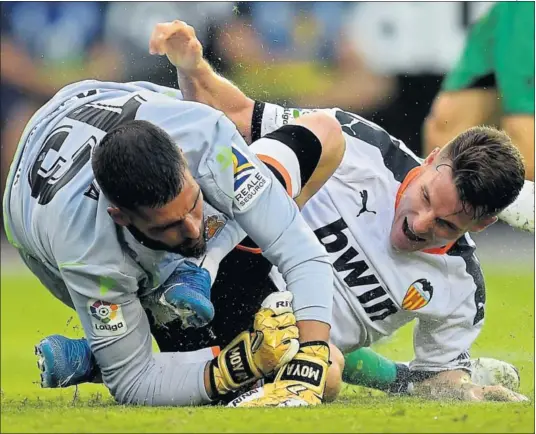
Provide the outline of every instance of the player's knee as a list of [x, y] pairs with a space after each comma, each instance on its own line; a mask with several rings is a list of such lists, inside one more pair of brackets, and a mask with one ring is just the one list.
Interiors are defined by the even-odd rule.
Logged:
[[342, 373], [344, 369], [344, 357], [341, 352], [338, 348], [331, 344], [330, 345], [330, 358], [331, 364], [329, 368], [326, 382], [326, 386], [324, 394], [324, 402], [331, 402], [335, 400], [339, 394], [342, 387]]
[[535, 125], [534, 116], [526, 114], [527, 115], [512, 115], [504, 116], [501, 120], [501, 127], [510, 137], [512, 141], [518, 148], [524, 157], [525, 169], [525, 178], [534, 181], [535, 164], [534, 151], [534, 127]]
[[436, 147], [442, 147], [460, 133], [471, 127], [482, 124], [493, 125], [497, 124], [498, 100], [496, 89], [489, 89], [476, 88], [457, 91], [442, 92], [436, 97], [429, 114], [424, 123], [423, 130], [425, 149], [428, 153]]
[[439, 94], [434, 101], [429, 114], [426, 118], [424, 124], [424, 133], [426, 144], [430, 143], [431, 150], [436, 147], [442, 147], [458, 134], [469, 127], [479, 124], [483, 115], [469, 112], [466, 108], [471, 107], [480, 108], [482, 96], [486, 98], [488, 96], [476, 91], [464, 91], [462, 92], [444, 92]]
[[435, 147], [441, 147], [446, 144], [447, 139], [446, 138], [456, 134], [456, 117], [455, 113], [452, 113], [449, 97], [444, 95], [439, 95], [434, 102], [430, 111], [424, 122], [423, 128], [424, 144], [424, 155], [428, 155]]

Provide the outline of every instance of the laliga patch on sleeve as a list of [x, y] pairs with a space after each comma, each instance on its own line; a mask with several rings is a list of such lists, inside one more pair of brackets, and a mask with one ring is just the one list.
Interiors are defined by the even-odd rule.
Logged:
[[93, 299], [88, 301], [88, 309], [91, 319], [91, 324], [94, 335], [102, 337], [110, 337], [122, 335], [127, 331], [127, 326], [123, 316], [121, 306], [113, 303]]
[[241, 211], [246, 210], [267, 188], [271, 184], [271, 179], [263, 174], [257, 166], [252, 162], [239, 150], [233, 145], [232, 149], [233, 157], [234, 189], [234, 202], [237, 208]]

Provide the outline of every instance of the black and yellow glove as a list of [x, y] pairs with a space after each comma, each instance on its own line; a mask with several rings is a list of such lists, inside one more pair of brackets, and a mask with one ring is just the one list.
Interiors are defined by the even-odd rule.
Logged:
[[273, 383], [268, 384], [244, 393], [232, 401], [228, 406], [235, 407], [277, 407], [317, 405], [322, 403], [329, 365], [330, 350], [326, 342], [317, 341], [302, 343], [298, 353], [288, 364], [280, 369]]
[[286, 364], [295, 356], [299, 349], [298, 330], [292, 308], [292, 293], [288, 291], [273, 293], [264, 300], [259, 311], [255, 314], [253, 332], [245, 331], [240, 334], [211, 362], [210, 371], [210, 378], [212, 390], [220, 396], [236, 390], [269, 374]]

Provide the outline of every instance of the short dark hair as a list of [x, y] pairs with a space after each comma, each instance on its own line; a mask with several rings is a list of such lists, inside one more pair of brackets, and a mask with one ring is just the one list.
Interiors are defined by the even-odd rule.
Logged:
[[132, 120], [124, 123], [109, 131], [94, 149], [92, 155], [92, 166], [95, 178], [105, 196], [116, 206], [132, 210], [142, 206], [156, 208], [165, 205], [177, 196], [183, 188], [186, 163], [177, 146], [166, 132], [152, 123], [141, 120]]
[[442, 149], [440, 163], [446, 159], [451, 160], [444, 163], [452, 168], [454, 181], [465, 211], [473, 214], [473, 219], [477, 220], [489, 216], [494, 216], [511, 204], [518, 196], [524, 184], [525, 176], [524, 162], [520, 152], [507, 134], [494, 128], [483, 126], [471, 128], [457, 136]]

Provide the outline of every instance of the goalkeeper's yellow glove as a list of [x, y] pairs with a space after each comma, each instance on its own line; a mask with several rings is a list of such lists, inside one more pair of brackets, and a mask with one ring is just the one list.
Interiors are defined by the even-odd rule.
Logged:
[[253, 332], [245, 331], [240, 334], [211, 362], [209, 373], [212, 391], [221, 396], [236, 390], [265, 376], [286, 364], [295, 356], [299, 349], [298, 330], [292, 308], [292, 293], [288, 291], [272, 293], [263, 302], [259, 311], [255, 314]]
[[276, 407], [317, 405], [322, 403], [326, 382], [330, 353], [328, 343], [320, 341], [302, 343], [298, 354], [285, 366], [280, 369], [273, 383], [246, 392], [232, 401], [228, 406], [235, 407]]

